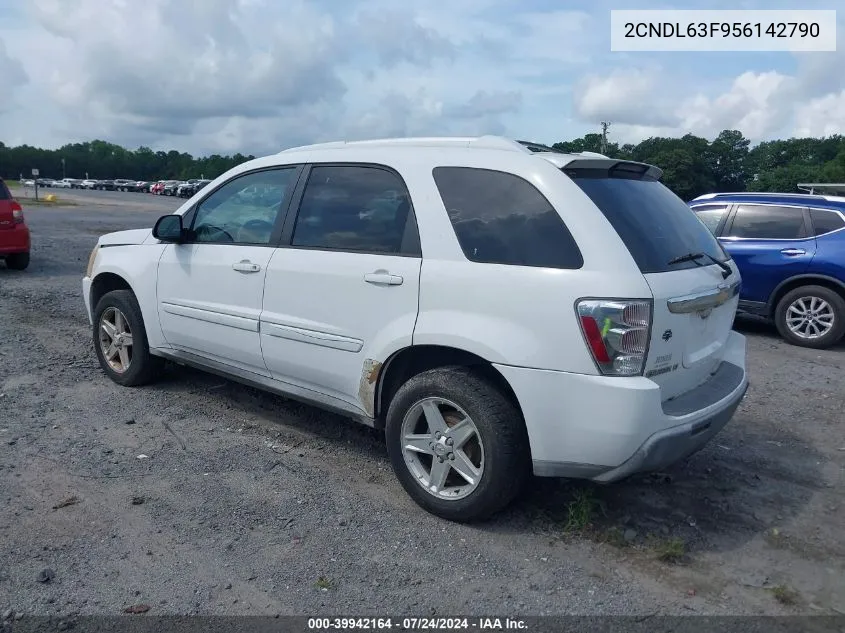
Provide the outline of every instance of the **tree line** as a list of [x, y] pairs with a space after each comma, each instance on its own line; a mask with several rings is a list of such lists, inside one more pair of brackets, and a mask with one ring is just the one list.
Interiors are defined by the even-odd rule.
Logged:
[[[845, 137], [838, 135], [820, 138], [795, 138], [762, 142], [753, 147], [739, 130], [724, 130], [712, 141], [690, 134], [678, 138], [652, 137], [635, 144], [608, 143], [604, 153], [612, 157], [638, 161], [656, 165], [664, 170], [663, 182], [685, 201], [704, 193], [730, 191], [796, 192], [800, 182], [845, 183]], [[57, 149], [42, 149], [26, 145], [10, 147], [0, 142], [0, 176], [6, 179], [28, 178], [33, 168], [38, 168], [42, 177], [60, 178], [64, 177], [101, 179], [130, 178], [149, 181], [162, 179], [215, 178], [229, 169], [255, 157], [246, 155], [194, 157], [189, 153], [154, 151], [146, 146], [131, 150], [100, 140], [70, 144]], [[591, 133], [577, 139], [555, 143], [553, 147], [565, 151], [601, 151], [601, 134]]]
[[155, 151], [145, 146], [132, 151], [118, 145], [99, 140], [89, 142], [68, 144], [56, 149], [43, 149], [25, 145], [10, 147], [0, 141], [0, 178], [9, 179], [30, 178], [33, 167], [39, 170], [40, 177], [59, 179], [64, 177], [81, 179], [88, 178], [100, 180], [122, 178], [149, 181], [169, 179], [186, 180], [190, 178], [215, 178], [229, 169], [255, 157], [238, 153], [231, 156], [214, 155], [196, 158], [190, 154], [173, 150], [167, 151]]
[[[680, 138], [652, 137], [635, 144], [620, 145], [608, 142], [604, 153], [609, 156], [653, 164], [664, 170], [662, 181], [685, 201], [705, 193], [734, 191], [798, 192], [797, 183], [845, 183], [845, 137], [838, 135], [820, 138], [795, 138], [762, 142], [751, 148], [749, 140], [738, 130], [724, 130], [712, 141], [688, 133]], [[565, 151], [586, 151], [601, 152], [601, 134], [593, 133], [572, 141], [555, 143], [553, 147]]]

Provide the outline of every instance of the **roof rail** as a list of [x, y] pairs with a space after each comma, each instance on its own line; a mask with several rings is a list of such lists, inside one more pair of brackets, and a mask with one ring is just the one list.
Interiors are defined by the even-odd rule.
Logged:
[[798, 183], [796, 186], [812, 195], [816, 189], [832, 189], [841, 191], [845, 191], [845, 183]]
[[777, 192], [764, 192], [723, 192], [702, 194], [692, 200], [704, 200], [722, 197], [756, 197], [767, 196], [806, 197], [821, 198], [826, 197], [819, 194], [787, 192], [789, 193]]
[[485, 135], [476, 137], [404, 137], [375, 139], [352, 141], [337, 141], [301, 146], [286, 149], [279, 153], [306, 151], [324, 149], [338, 149], [346, 147], [398, 147], [402, 146], [411, 147], [467, 147], [504, 150], [530, 153], [530, 149], [519, 142], [504, 137], [492, 135]]

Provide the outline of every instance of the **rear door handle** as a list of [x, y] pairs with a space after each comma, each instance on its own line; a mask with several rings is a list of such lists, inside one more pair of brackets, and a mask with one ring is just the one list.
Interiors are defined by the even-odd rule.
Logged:
[[791, 256], [797, 256], [806, 254], [806, 250], [795, 248], [787, 248], [780, 251], [783, 255]]
[[261, 266], [257, 264], [253, 263], [248, 260], [242, 260], [232, 264], [232, 268], [237, 271], [247, 273], [253, 273], [261, 271]]
[[366, 274], [364, 277], [365, 282], [378, 285], [401, 285], [403, 282], [403, 277], [391, 274], [387, 271], [379, 270], [374, 272]]

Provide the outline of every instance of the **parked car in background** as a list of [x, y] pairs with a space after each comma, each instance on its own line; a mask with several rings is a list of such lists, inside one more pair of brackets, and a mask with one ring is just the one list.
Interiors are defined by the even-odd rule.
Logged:
[[24, 187], [34, 187], [35, 185], [35, 180], [31, 179], [25, 179], [19, 182]]
[[740, 193], [720, 193], [700, 196], [688, 204], [736, 262], [742, 277], [739, 311], [772, 319], [782, 338], [795, 345], [813, 348], [830, 348], [845, 337], [845, 197], [802, 194]]
[[177, 190], [177, 195], [184, 198], [189, 198], [205, 186], [212, 181], [204, 179], [197, 180], [189, 181], [179, 186]]
[[182, 181], [175, 180], [171, 180], [166, 182], [163, 188], [162, 193], [164, 195], [172, 196], [176, 196], [179, 185], [182, 184]]
[[113, 181], [114, 191], [123, 191], [125, 192], [134, 190], [136, 186], [136, 180], [120, 179], [116, 179]]
[[37, 178], [36, 181], [39, 187], [50, 188], [54, 186], [56, 181], [50, 178]]
[[146, 181], [136, 181], [134, 191], [139, 192], [148, 192], [149, 190], [150, 183]]
[[105, 180], [98, 180], [96, 185], [95, 185], [94, 189], [101, 190], [115, 191], [115, 181], [110, 179]]
[[190, 197], [190, 192], [197, 181], [198, 183], [198, 179], [190, 179], [182, 182], [176, 187], [176, 195], [180, 197]]
[[64, 178], [60, 180], [54, 182], [54, 187], [59, 188], [70, 188], [74, 189], [76, 188], [80, 188], [82, 181], [76, 179], [68, 178]]
[[95, 179], [85, 179], [81, 181], [81, 188], [94, 190], [93, 189], [97, 188], [99, 181]]
[[384, 431], [391, 464], [404, 489], [420, 506], [442, 517], [462, 521], [488, 516], [514, 500], [532, 475], [613, 482], [639, 472], [659, 470], [700, 450], [729, 422], [748, 389], [745, 337], [732, 330], [740, 281], [736, 267], [685, 203], [660, 182], [660, 168], [589, 153], [570, 154], [498, 137], [346, 141], [293, 149], [238, 165], [150, 229], [127, 230], [100, 236], [81, 283], [94, 350], [104, 374], [119, 385], [136, 386], [154, 379], [167, 358], [330, 409]]
[[21, 206], [12, 196], [4, 181], [0, 178], [0, 258], [4, 259], [7, 267], [14, 270], [23, 270], [28, 267], [30, 260], [30, 232], [25, 222], [23, 210]]

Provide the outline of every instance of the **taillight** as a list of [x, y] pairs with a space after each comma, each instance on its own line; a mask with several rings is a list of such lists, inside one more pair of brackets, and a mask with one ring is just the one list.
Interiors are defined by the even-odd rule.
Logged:
[[11, 206], [13, 217], [13, 222], [17, 224], [18, 223], [23, 223], [24, 221], [23, 209], [19, 203], [15, 201], [11, 201]]
[[650, 340], [652, 305], [650, 300], [621, 300], [590, 299], [579, 301], [576, 308], [584, 337], [593, 358], [602, 374], [610, 376], [634, 376], [642, 374]]

